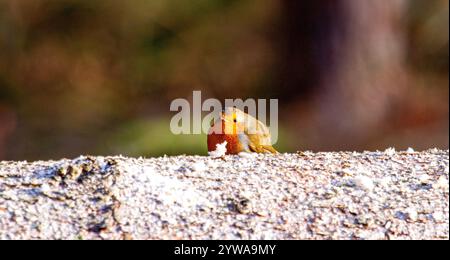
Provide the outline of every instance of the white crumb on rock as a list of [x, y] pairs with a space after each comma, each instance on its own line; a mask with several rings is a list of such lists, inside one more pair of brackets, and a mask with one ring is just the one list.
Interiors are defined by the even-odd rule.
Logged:
[[227, 143], [227, 141], [224, 141], [224, 142], [220, 144], [216, 144], [216, 150], [208, 152], [208, 155], [215, 158], [225, 156], [225, 155], [227, 151], [226, 147]]
[[363, 175], [358, 175], [360, 176], [356, 176], [353, 180], [356, 186], [362, 189], [367, 191], [371, 191], [373, 190], [375, 186], [374, 183], [371, 178], [368, 177]]
[[192, 164], [192, 170], [196, 172], [204, 172], [207, 168], [206, 164], [202, 161], [199, 161]]
[[430, 176], [427, 174], [422, 174], [418, 177], [420, 184], [428, 184], [430, 180]]
[[406, 213], [407, 216], [409, 220], [413, 221], [417, 221], [418, 217], [418, 214], [416, 209], [414, 208], [407, 208], [405, 213]]
[[391, 156], [395, 155], [396, 151], [395, 148], [391, 147], [388, 148], [384, 151], [386, 155]]
[[435, 222], [440, 223], [444, 222], [445, 217], [443, 213], [439, 211], [435, 212], [432, 215], [433, 218]]
[[443, 175], [441, 176], [440, 176], [438, 180], [433, 185], [433, 187], [438, 189], [447, 190], [449, 189], [449, 180]]

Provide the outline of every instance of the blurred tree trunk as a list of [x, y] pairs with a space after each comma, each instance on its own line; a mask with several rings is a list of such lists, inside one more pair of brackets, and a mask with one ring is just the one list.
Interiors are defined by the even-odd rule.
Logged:
[[[306, 145], [317, 149], [332, 148], [347, 149], [356, 148], [364, 143], [387, 119], [387, 113], [404, 90], [406, 78], [403, 65], [406, 53], [404, 18], [405, 0], [373, 1], [346, 0], [297, 1], [283, 0], [285, 28], [281, 59], [281, 80], [285, 96], [292, 97], [292, 93], [300, 93], [301, 100], [311, 102], [315, 111], [309, 111], [308, 115], [315, 133], [308, 133], [308, 136], [315, 136], [314, 140], [308, 140]], [[294, 116], [304, 106], [290, 107]], [[301, 130], [302, 123], [300, 119], [298, 127]]]

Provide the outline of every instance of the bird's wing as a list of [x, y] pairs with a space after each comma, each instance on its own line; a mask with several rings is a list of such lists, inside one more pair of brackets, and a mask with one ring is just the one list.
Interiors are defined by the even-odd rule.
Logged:
[[247, 121], [248, 119], [248, 125], [244, 129], [245, 137], [247, 146], [249, 150], [258, 153], [278, 153], [272, 146], [270, 133], [269, 128], [260, 121], [255, 118], [248, 116]]
[[[261, 136], [257, 135], [248, 135], [249, 139], [248, 146], [251, 151], [258, 153], [279, 153], [269, 144], [264, 144], [261, 139]], [[270, 140], [270, 135], [269, 138]]]

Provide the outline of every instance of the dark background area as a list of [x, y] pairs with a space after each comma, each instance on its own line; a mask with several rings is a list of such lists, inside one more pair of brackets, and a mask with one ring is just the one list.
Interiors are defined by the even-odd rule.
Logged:
[[281, 151], [312, 150], [371, 150], [392, 147], [403, 149], [410, 147], [419, 150], [434, 147], [449, 148], [448, 46], [449, 4], [448, 0], [322, 0], [318, 1], [262, 0], [207, 0], [185, 1], [170, 0], [134, 1], [103, 0], [93, 1], [58, 0], [14, 1], [0, 0], [0, 159], [45, 159], [76, 156], [83, 154], [150, 156], [165, 154], [206, 154], [206, 138], [203, 134], [174, 136], [169, 129], [170, 112], [169, 105], [173, 99], [181, 97], [190, 99], [193, 90], [201, 90], [203, 98], [279, 98], [280, 141], [275, 146]]

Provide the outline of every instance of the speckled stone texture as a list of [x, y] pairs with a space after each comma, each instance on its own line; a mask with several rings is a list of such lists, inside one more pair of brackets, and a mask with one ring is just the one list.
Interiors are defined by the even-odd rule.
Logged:
[[403, 152], [390, 149], [383, 151], [357, 153], [353, 152], [314, 153], [306, 152], [273, 155], [247, 154], [217, 158], [198, 156], [185, 156], [150, 158], [102, 157], [84, 156], [71, 160], [27, 162], [0, 162], [0, 239], [7, 239], [449, 239], [449, 151], [433, 149], [417, 153], [411, 149]]

